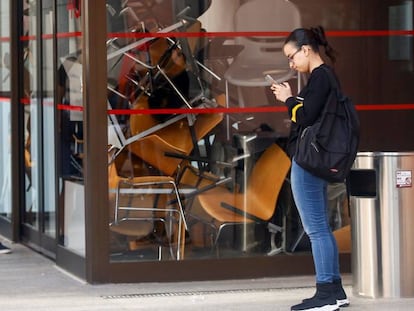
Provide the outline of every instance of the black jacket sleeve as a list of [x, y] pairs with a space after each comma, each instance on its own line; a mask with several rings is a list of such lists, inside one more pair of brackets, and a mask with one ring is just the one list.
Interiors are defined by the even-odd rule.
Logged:
[[310, 76], [307, 84], [298, 95], [297, 97], [291, 97], [284, 103], [288, 106], [289, 115], [293, 123], [295, 123], [302, 128], [313, 124], [318, 119], [327, 100], [330, 90], [330, 83], [328, 75], [322, 68], [319, 67], [314, 69]]

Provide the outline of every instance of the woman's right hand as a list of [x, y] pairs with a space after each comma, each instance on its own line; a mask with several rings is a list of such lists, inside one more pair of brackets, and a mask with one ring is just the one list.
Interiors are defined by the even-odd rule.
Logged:
[[292, 97], [292, 93], [291, 88], [288, 82], [284, 82], [279, 84], [275, 83], [274, 82], [271, 86], [271, 89], [277, 100], [278, 100], [284, 103], [289, 97]]

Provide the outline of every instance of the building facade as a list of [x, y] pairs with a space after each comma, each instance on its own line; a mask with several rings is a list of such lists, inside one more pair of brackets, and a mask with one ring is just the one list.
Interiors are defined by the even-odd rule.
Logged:
[[[14, 241], [23, 243], [56, 261], [57, 265], [91, 283], [226, 279], [305, 274], [312, 273], [313, 265], [308, 242], [303, 233], [289, 188], [289, 160], [284, 153], [290, 122], [283, 104], [276, 102], [264, 77], [267, 73], [279, 81], [287, 81], [298, 91], [308, 78], [291, 71], [281, 49], [285, 37], [293, 28], [323, 25], [331, 45], [339, 52], [335, 69], [344, 90], [357, 106], [361, 121], [361, 151], [412, 151], [414, 147], [414, 108], [412, 87], [414, 80], [413, 47], [413, 1], [244, 0], [164, 0], [158, 1], [122, 0], [3, 0], [0, 4], [1, 23], [0, 28], [0, 144], [0, 234]], [[337, 184], [329, 187], [330, 221], [341, 249], [341, 268], [350, 272], [350, 222], [345, 185]]]

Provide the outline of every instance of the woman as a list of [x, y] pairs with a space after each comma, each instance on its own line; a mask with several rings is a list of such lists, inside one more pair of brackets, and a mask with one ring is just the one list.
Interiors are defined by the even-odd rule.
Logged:
[[339, 270], [338, 253], [336, 242], [328, 222], [327, 181], [313, 175], [298, 165], [294, 160], [294, 152], [297, 138], [302, 129], [314, 123], [319, 117], [330, 92], [330, 85], [329, 78], [323, 67], [331, 68], [323, 62], [320, 52], [320, 47], [324, 47], [325, 53], [331, 61], [335, 63], [335, 52], [328, 43], [322, 27], [306, 29], [296, 29], [286, 39], [283, 50], [288, 59], [290, 67], [300, 73], [310, 73], [307, 84], [295, 98], [288, 83], [273, 84], [271, 88], [277, 100], [284, 102], [288, 108], [292, 123], [288, 151], [293, 158], [291, 172], [291, 182], [294, 199], [305, 231], [310, 238], [316, 274], [316, 293], [312, 298], [304, 299], [300, 304], [293, 306], [290, 310], [322, 310], [329, 311], [350, 305], [341, 283], [341, 278]]

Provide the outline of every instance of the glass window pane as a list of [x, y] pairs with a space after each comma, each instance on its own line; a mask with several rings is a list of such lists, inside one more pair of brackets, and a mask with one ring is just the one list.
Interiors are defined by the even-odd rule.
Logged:
[[10, 100], [10, 83], [10, 28], [9, 1], [2, 1], [0, 4], [0, 83], [0, 147], [0, 177], [0, 216], [10, 219], [11, 217], [11, 209], [12, 205], [11, 198], [11, 128], [10, 115], [11, 111]]
[[[302, 237], [302, 229], [288, 182], [261, 196], [256, 188], [257, 180], [274, 177], [265, 175], [266, 169], [259, 173], [269, 151], [275, 143], [285, 150], [291, 122], [284, 104], [276, 101], [264, 77], [268, 73], [279, 82], [289, 82], [295, 95], [306, 83], [308, 76], [291, 71], [282, 49], [286, 34], [295, 28], [322, 25], [327, 32], [329, 42], [340, 54], [334, 69], [340, 78], [342, 87], [354, 100], [356, 104], [412, 102], [410, 87], [413, 81], [412, 36], [368, 35], [360, 29], [399, 29], [412, 30], [412, 1], [394, 1], [392, 6], [383, 3], [371, 14], [373, 1], [280, 1], [236, 1], [192, 1], [188, 9], [188, 1], [165, 1], [149, 2], [137, 0], [125, 2], [113, 0], [107, 2], [108, 30], [108, 158], [111, 243], [111, 259], [115, 261], [133, 260], [177, 260], [177, 245], [182, 247], [181, 259], [254, 256], [264, 256], [278, 253], [278, 248], [289, 251], [310, 251], [309, 241]], [[364, 117], [368, 135], [362, 138], [361, 148], [411, 148], [406, 138], [412, 111], [370, 111], [376, 118]], [[348, 225], [347, 202], [343, 186], [329, 188], [329, 216], [332, 229], [336, 230]], [[174, 199], [174, 191], [155, 188], [143, 191], [142, 180], [154, 182], [171, 177], [176, 184], [181, 200]], [[180, 207], [178, 201], [182, 202], [186, 228], [184, 236], [178, 228]], [[404, 130], [392, 125], [386, 133], [376, 130], [378, 120], [383, 124], [404, 124]], [[265, 197], [273, 194], [271, 211], [265, 215]], [[156, 210], [172, 208], [178, 211], [175, 217]], [[273, 174], [283, 174], [283, 159]], [[143, 209], [149, 214], [140, 218], [137, 209]], [[374, 141], [368, 139], [373, 135], [379, 138]], [[369, 13], [370, 18], [360, 18]], [[375, 18], [377, 13], [384, 18]], [[166, 192], [171, 196], [164, 198]]]
[[58, 86], [57, 93], [58, 101], [57, 106], [59, 152], [58, 170], [59, 182], [59, 191], [61, 210], [59, 222], [60, 232], [59, 242], [71, 250], [85, 256], [85, 235], [83, 165], [83, 100], [82, 61], [81, 40], [82, 36], [81, 29], [81, 18], [79, 14], [78, 2], [68, 1], [59, 1], [57, 7], [57, 77]]
[[51, 2], [46, 2], [42, 9], [43, 31], [42, 60], [43, 58], [43, 81], [42, 118], [43, 122], [42, 126], [43, 140], [42, 148], [43, 160], [45, 164], [43, 174], [44, 178], [44, 232], [50, 236], [55, 238], [56, 228], [56, 179], [56, 153], [55, 138], [56, 134], [55, 123], [54, 84], [53, 75], [55, 68], [53, 50], [53, 8]]
[[23, 20], [23, 35], [21, 38], [23, 49], [23, 96], [20, 101], [24, 108], [24, 137], [25, 159], [25, 165], [26, 177], [25, 181], [26, 189], [24, 217], [24, 222], [35, 229], [39, 229], [39, 193], [40, 189], [39, 180], [39, 136], [39, 104], [37, 98], [38, 92], [37, 88], [38, 84], [37, 77], [38, 77], [37, 48], [38, 43], [36, 35], [36, 9], [37, 1], [28, 2], [23, 0], [23, 7], [24, 11]]
[[[277, 188], [268, 203], [268, 213], [260, 219], [252, 206], [262, 202], [254, 202], [255, 188], [249, 179], [257, 177], [269, 155], [254, 169], [265, 149], [278, 153], [275, 148], [269, 148], [274, 141], [289, 131], [289, 121], [285, 110], [272, 114], [260, 113], [260, 109], [273, 103], [263, 74], [258, 84], [244, 90], [228, 82], [226, 75], [235, 59], [244, 49], [242, 37], [206, 37], [202, 35], [210, 27], [231, 31], [228, 20], [214, 19], [215, 13], [226, 9], [227, 18], [237, 10], [236, 2], [216, 3], [212, 5], [209, 1], [197, 1], [188, 11], [184, 1], [160, 2], [150, 7], [139, 1], [140, 5], [112, 1], [108, 9], [108, 55], [109, 149], [108, 158], [111, 243], [111, 257], [112, 261], [194, 259], [201, 258], [232, 257], [265, 255], [281, 246], [280, 215], [276, 212]], [[222, 110], [226, 108], [241, 108], [240, 113], [224, 115]], [[243, 108], [258, 107], [259, 112], [244, 113]], [[286, 176], [290, 161], [286, 157], [288, 165], [281, 174]], [[274, 219], [275, 225], [269, 230], [269, 219]], [[287, 68], [287, 62], [283, 57], [283, 69]], [[272, 238], [276, 245], [271, 250]], [[146, 35], [149, 31], [156, 36]], [[176, 195], [174, 184], [179, 191]]]

